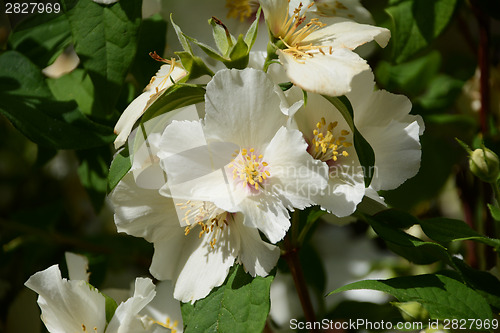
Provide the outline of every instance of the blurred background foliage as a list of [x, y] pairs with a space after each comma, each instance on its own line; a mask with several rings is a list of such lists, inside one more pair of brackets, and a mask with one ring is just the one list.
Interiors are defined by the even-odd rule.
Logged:
[[[63, 0], [61, 14], [5, 15], [5, 1], [0, 2], [0, 174], [0, 332], [44, 332], [40, 321], [25, 319], [39, 317], [34, 295], [22, 285], [34, 273], [56, 263], [64, 266], [64, 251], [86, 254], [90, 258], [91, 283], [98, 288], [128, 288], [134, 276], [147, 275], [153, 249], [146, 241], [117, 233], [113, 221], [112, 211], [106, 201], [108, 168], [115, 152], [112, 147], [114, 123], [128, 104], [147, 84], [160, 65], [148, 55], [152, 50], [162, 54], [168, 44], [166, 15], [171, 1], [120, 1], [118, 6], [104, 7], [87, 0], [75, 1]], [[395, 190], [382, 193], [389, 205], [420, 218], [441, 216], [463, 220], [481, 233], [493, 236], [492, 219], [486, 207], [492, 195], [489, 188], [471, 175], [468, 169], [467, 154], [454, 139], [458, 138], [476, 149], [482, 140], [493, 151], [500, 154], [500, 10], [498, 1], [430, 0], [367, 0], [362, 2], [372, 14], [377, 25], [391, 29], [392, 37], [388, 48], [372, 50], [369, 60], [380, 88], [408, 96], [413, 104], [412, 113], [423, 116], [426, 128], [422, 138], [422, 162], [419, 174]], [[300, 251], [305, 273], [320, 314], [326, 318], [343, 319], [399, 320], [418, 317], [421, 308], [411, 309], [389, 305], [390, 299], [364, 292], [341, 297], [323, 295], [345, 284], [367, 276], [385, 278], [433, 272], [445, 267], [441, 262], [419, 265], [411, 250], [388, 244], [375, 234], [370, 224], [351, 218], [351, 223], [341, 226], [342, 222], [329, 216], [318, 216], [320, 220], [307, 236], [313, 240]], [[466, 241], [449, 246], [451, 251], [462, 255], [470, 267], [491, 270], [496, 264], [496, 254], [486, 245]], [[490, 104], [486, 115], [481, 109], [478, 53], [484, 28], [488, 30], [486, 56], [489, 73]], [[287, 324], [286, 315], [300, 318], [292, 299], [287, 304], [273, 303], [272, 319], [266, 329], [278, 331], [279, 324]], [[280, 261], [274, 294], [280, 296], [278, 288], [291, 287], [286, 264]], [[418, 226], [410, 231], [418, 237], [425, 237]]]

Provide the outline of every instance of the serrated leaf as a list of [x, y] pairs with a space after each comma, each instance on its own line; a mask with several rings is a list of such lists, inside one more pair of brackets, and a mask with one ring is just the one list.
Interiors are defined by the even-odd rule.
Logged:
[[487, 237], [480, 234], [475, 231], [463, 221], [459, 220], [444, 218], [433, 218], [431, 219], [421, 220], [420, 225], [428, 237], [441, 243], [448, 243], [453, 241], [474, 240], [485, 244], [500, 250], [500, 240]]
[[136, 53], [142, 9], [142, 1], [132, 0], [123, 0], [108, 6], [102, 6], [91, 0], [62, 0], [64, 10], [69, 21], [76, 52], [80, 58], [82, 64], [89, 74], [95, 86], [95, 101], [92, 111], [93, 117], [106, 118], [112, 114], [125, 78]]
[[469, 285], [473, 288], [488, 301], [488, 303], [500, 310], [500, 282], [497, 277], [487, 272], [474, 269], [469, 266], [461, 260], [455, 257], [453, 259], [455, 266], [459, 269], [462, 274], [462, 276]]
[[21, 132], [34, 142], [47, 148], [60, 149], [86, 149], [101, 146], [112, 142], [115, 136], [110, 128], [98, 124], [91, 121], [83, 115], [74, 101], [64, 102], [55, 100], [45, 81], [40, 69], [21, 54], [15, 51], [7, 51], [0, 56], [0, 110]]
[[65, 15], [62, 12], [58, 14], [45, 13], [42, 15], [33, 15], [22, 21], [14, 28], [9, 38], [9, 42], [12, 48], [23, 54], [39, 67], [43, 68], [49, 65], [63, 52], [65, 48], [71, 44], [71, 34], [68, 21]]
[[229, 59], [225, 57], [218, 53], [218, 52], [208, 45], [198, 41], [197, 39], [188, 36], [184, 34], [182, 35], [188, 40], [192, 42], [202, 49], [208, 56], [218, 61], [225, 62], [223, 61], [228, 61]]
[[[353, 134], [353, 144], [356, 150], [360, 163], [364, 170], [373, 170], [375, 159], [375, 155], [371, 146], [356, 128], [353, 120], [354, 114], [352, 106], [347, 97], [343, 96], [338, 97], [326, 96], [322, 96], [335, 106], [340, 112], [348, 124]], [[366, 188], [370, 185], [373, 175], [371, 172], [364, 172], [364, 179]]]
[[331, 292], [329, 295], [349, 290], [366, 289], [382, 291], [395, 297], [401, 302], [418, 302], [428, 311], [431, 319], [487, 319], [491, 320], [492, 314], [490, 307], [483, 297], [473, 290], [460, 282], [446, 276], [437, 274], [433, 275], [432, 274], [405, 277], [401, 277], [385, 280], [365, 280], [346, 285]]
[[124, 177], [131, 167], [131, 160], [129, 154], [128, 145], [126, 145], [124, 149], [120, 150], [114, 157], [111, 164], [108, 175], [108, 193], [112, 191], [123, 177]]
[[220, 287], [213, 290], [206, 298], [196, 301], [194, 305], [187, 303], [182, 304], [181, 309], [185, 328], [184, 333], [199, 332], [214, 332], [243, 333], [262, 332], [270, 309], [270, 285], [274, 278], [274, 275], [270, 275], [264, 278], [260, 277], [252, 278], [249, 274], [245, 273], [243, 267], [239, 265], [235, 265], [231, 270], [225, 283]]
[[441, 34], [450, 22], [456, 7], [457, 0], [404, 0], [391, 3], [393, 4], [386, 8], [386, 12], [390, 15], [393, 21], [393, 27], [391, 32], [393, 44], [394, 60], [399, 63], [407, 59], [419, 51], [425, 48]]

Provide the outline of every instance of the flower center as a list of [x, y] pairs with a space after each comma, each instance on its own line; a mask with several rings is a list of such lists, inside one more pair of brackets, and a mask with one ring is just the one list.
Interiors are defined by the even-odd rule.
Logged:
[[229, 10], [227, 17], [231, 18], [233, 17], [239, 19], [240, 23], [247, 19], [258, 9], [259, 5], [258, 0], [226, 0], [226, 6]]
[[[309, 22], [304, 25], [302, 24], [305, 22], [306, 18], [305, 14], [300, 13], [304, 4], [300, 3], [298, 7], [294, 11], [293, 15], [288, 17], [283, 23], [279, 33], [278, 38], [282, 40], [288, 47], [295, 47], [305, 38], [313, 32], [327, 25], [323, 23], [316, 18], [311, 19]], [[314, 5], [313, 1], [307, 9]]]
[[233, 179], [241, 182], [252, 189], [259, 190], [265, 183], [270, 174], [267, 162], [263, 161], [263, 155], [255, 153], [255, 148], [248, 149], [235, 150], [234, 158], [228, 166], [232, 171], [233, 175]]
[[211, 247], [214, 248], [216, 243], [220, 236], [225, 226], [229, 225], [229, 221], [232, 217], [231, 214], [219, 208], [210, 202], [198, 201], [192, 201], [190, 200], [184, 203], [180, 203], [176, 204], [181, 210], [185, 210], [184, 217], [181, 221], [188, 225], [184, 228], [186, 237], [191, 231], [194, 228], [198, 225], [202, 228], [199, 234], [200, 239], [204, 233], [208, 234], [212, 234], [212, 239], [210, 242]]
[[177, 327], [178, 323], [178, 321], [176, 320], [172, 322], [170, 319], [170, 318], [167, 317], [165, 321], [166, 322], [161, 322], [154, 320], [151, 317], [150, 319], [152, 324], [156, 324], [160, 326], [165, 328], [170, 329], [170, 333], [177, 333], [178, 331]]
[[349, 131], [345, 130], [340, 130], [340, 136], [336, 136], [332, 133], [337, 126], [338, 122], [331, 122], [327, 125], [324, 117], [322, 117], [320, 121], [316, 124], [316, 128], [312, 131], [314, 136], [308, 149], [309, 153], [316, 159], [326, 162], [334, 161], [335, 162], [341, 157], [347, 157], [349, 155], [345, 148], [352, 146], [352, 142], [347, 142], [345, 136], [349, 134]]

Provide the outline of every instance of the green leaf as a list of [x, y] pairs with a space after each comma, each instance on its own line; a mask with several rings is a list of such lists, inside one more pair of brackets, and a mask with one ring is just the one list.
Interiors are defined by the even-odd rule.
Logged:
[[385, 280], [365, 280], [346, 285], [331, 292], [329, 295], [349, 290], [366, 289], [382, 291], [395, 297], [401, 302], [419, 302], [428, 312], [432, 319], [492, 319], [492, 312], [486, 300], [475, 291], [460, 282], [446, 276], [437, 274], [433, 275], [422, 275], [405, 277], [401, 277]]
[[356, 128], [353, 120], [354, 114], [352, 106], [347, 97], [344, 96], [336, 97], [322, 95], [326, 99], [336, 107], [342, 115], [350, 127], [353, 134], [353, 143], [361, 165], [365, 171], [364, 174], [365, 187], [369, 186], [373, 177], [372, 171], [375, 163], [375, 155], [371, 146]]
[[93, 100], [94, 102], [94, 87], [90, 78], [83, 69], [75, 69], [75, 70], [56, 79], [47, 78], [46, 82], [55, 98], [60, 101], [75, 101], [82, 112], [87, 115], [91, 115]]
[[496, 206], [489, 204], [488, 205], [489, 210], [491, 214], [491, 215], [495, 221], [500, 221], [500, 208]]
[[76, 51], [84, 67], [90, 75], [95, 87], [95, 102], [92, 109], [92, 115], [101, 118], [106, 118], [113, 114], [114, 108], [127, 73], [136, 53], [141, 16], [142, 1], [132, 0], [120, 1], [110, 6], [102, 6], [91, 0], [62, 0], [64, 10], [69, 21]]
[[404, 0], [400, 1], [391, 1], [389, 6], [386, 10], [393, 20], [392, 35], [394, 60], [398, 63], [402, 62], [426, 47], [442, 33], [451, 20], [457, 4], [457, 0]]
[[220, 287], [214, 289], [206, 298], [196, 301], [194, 305], [187, 303], [182, 304], [181, 309], [185, 328], [184, 333], [199, 332], [221, 332], [240, 333], [262, 332], [270, 309], [270, 285], [274, 278], [274, 275], [270, 275], [264, 278], [260, 277], [252, 278], [249, 274], [245, 273], [241, 265], [235, 265], [230, 271], [226, 282]]
[[439, 244], [431, 242], [427, 242], [408, 234], [401, 230], [390, 225], [386, 221], [387, 214], [377, 214], [372, 217], [366, 217], [367, 220], [378, 235], [387, 242], [388, 247], [396, 253], [416, 264], [429, 264], [441, 260], [445, 261], [447, 263], [451, 263], [451, 258], [446, 248]]
[[399, 64], [391, 64], [390, 62], [382, 61], [379, 63], [375, 70], [375, 75], [378, 83], [385, 89], [396, 92], [403, 93], [409, 96], [416, 96], [426, 89], [441, 67], [441, 57], [440, 53], [436, 51], [433, 51], [428, 54], [417, 58], [414, 60]]
[[283, 82], [285, 83], [280, 83], [278, 84], [282, 91], [286, 91], [293, 87], [293, 83], [289, 82]]
[[254, 44], [257, 37], [258, 31], [258, 24], [260, 19], [261, 11], [261, 7], [259, 7], [258, 11], [257, 11], [255, 20], [254, 21], [251, 25], [246, 34], [244, 40], [249, 50], [253, 47]]
[[105, 294], [101, 293], [105, 298], [105, 305], [106, 319], [107, 323], [109, 323], [113, 317], [116, 310], [118, 306], [115, 300]]
[[197, 85], [185, 84], [176, 84], [166, 89], [168, 90], [148, 108], [141, 119], [141, 124], [142, 124], [160, 115], [178, 108], [202, 102], [204, 101], [205, 89]]
[[107, 190], [109, 166], [111, 161], [112, 156], [109, 146], [96, 148], [89, 150], [83, 150], [76, 152], [80, 162], [78, 169], [78, 173], [81, 182], [87, 191], [96, 212], [99, 213], [103, 205]]
[[115, 156], [111, 164], [110, 169], [108, 175], [108, 193], [112, 191], [123, 177], [124, 177], [131, 167], [131, 160], [129, 154], [128, 145], [126, 145], [124, 149], [120, 150]]
[[462, 88], [465, 82], [443, 74], [434, 77], [429, 84], [426, 93], [419, 97], [414, 101], [427, 110], [445, 110], [454, 104], [456, 100], [462, 92]]
[[500, 240], [483, 236], [475, 231], [463, 221], [459, 220], [444, 218], [431, 218], [433, 219], [421, 220], [420, 223], [423, 230], [428, 237], [441, 243], [448, 243], [453, 241], [474, 240], [493, 247], [498, 250], [500, 250]]
[[112, 142], [115, 136], [110, 128], [94, 123], [84, 116], [74, 101], [66, 102], [56, 101], [44, 80], [45, 78], [37, 67], [21, 54], [15, 51], [8, 51], [0, 55], [0, 112], [5, 116], [25, 135], [31, 140], [47, 148], [60, 149], [86, 149], [101, 146]]
[[23, 54], [39, 67], [43, 68], [54, 62], [58, 55], [62, 53], [66, 47], [70, 46], [72, 39], [69, 24], [65, 15], [62, 12], [58, 14], [51, 14], [45, 13], [42, 15], [33, 15], [24, 20], [17, 25], [12, 32], [9, 38], [9, 42], [12, 48]]
[[453, 259], [456, 267], [461, 271], [462, 275], [466, 282], [488, 301], [488, 303], [500, 310], [500, 281], [493, 275], [489, 273], [484, 271], [480, 271], [472, 268], [459, 259], [455, 257]]

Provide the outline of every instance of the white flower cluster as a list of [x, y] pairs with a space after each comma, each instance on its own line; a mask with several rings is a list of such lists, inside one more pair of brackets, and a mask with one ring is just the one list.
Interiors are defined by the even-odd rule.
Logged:
[[[355, 0], [259, 0], [269, 34], [267, 52], [251, 49], [256, 39], [258, 20], [253, 23], [245, 36], [233, 37], [222, 22], [214, 18], [210, 22], [219, 52], [184, 34], [179, 26], [173, 25], [184, 51], [179, 53], [180, 59], [166, 61], [143, 93], [131, 103], [117, 123], [115, 147], [120, 149], [127, 141], [133, 166], [110, 194], [117, 230], [153, 242], [155, 250], [150, 271], [157, 280], [171, 280], [174, 285], [173, 297], [183, 302], [193, 302], [207, 296], [213, 288], [223, 283], [232, 265], [239, 262], [251, 276], [266, 276], [275, 266], [280, 255], [277, 243], [284, 238], [290, 226], [290, 212], [315, 205], [339, 217], [350, 216], [364, 197], [383, 203], [376, 191], [394, 189], [418, 172], [421, 156], [419, 138], [424, 129], [420, 116], [409, 115], [411, 104], [407, 97], [375, 89], [374, 77], [367, 62], [352, 50], [373, 40], [385, 48], [391, 35], [387, 29], [357, 22], [370, 22], [369, 13]], [[196, 101], [188, 106], [181, 101], [171, 101], [167, 97], [182, 89], [205, 89], [203, 102]], [[258, 7], [255, 1], [227, 1], [232, 15], [243, 20]], [[358, 155], [360, 137], [365, 139], [373, 151], [374, 159], [368, 169]], [[145, 122], [141, 118], [146, 111], [154, 107], [159, 115]], [[196, 44], [209, 56], [204, 59], [194, 55], [191, 44]], [[43, 290], [27, 284], [41, 294]], [[352, 109], [352, 114], [340, 109]], [[161, 108], [167, 99], [170, 104]]]

